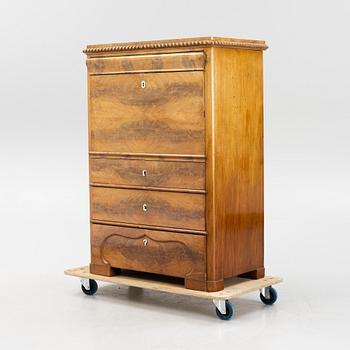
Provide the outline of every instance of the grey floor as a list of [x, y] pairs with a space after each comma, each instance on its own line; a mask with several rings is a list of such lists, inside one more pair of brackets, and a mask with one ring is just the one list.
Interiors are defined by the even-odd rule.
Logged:
[[80, 290], [80, 284], [77, 278], [60, 275], [43, 274], [31, 278], [25, 275], [21, 278], [9, 276], [7, 282], [2, 285], [0, 293], [1, 306], [0, 341], [0, 349], [134, 349], [248, 349], [252, 348], [275, 349], [315, 348], [320, 349], [349, 349], [350, 304], [347, 295], [348, 291], [344, 291], [344, 298], [338, 291], [336, 299], [319, 289], [307, 290], [289, 280], [278, 286], [279, 300], [274, 306], [270, 307], [261, 304], [256, 293], [232, 300], [236, 309], [236, 316], [231, 321], [222, 321], [215, 317], [214, 308], [210, 301], [133, 288], [122, 287], [101, 283], [99, 290], [94, 297], [85, 296]]

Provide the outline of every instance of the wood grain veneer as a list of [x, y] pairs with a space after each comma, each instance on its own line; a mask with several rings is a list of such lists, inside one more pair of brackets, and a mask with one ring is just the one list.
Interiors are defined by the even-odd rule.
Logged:
[[[216, 241], [221, 243], [222, 258], [216, 257], [219, 272], [215, 272], [215, 280], [237, 275], [249, 271], [261, 269], [259, 277], [263, 275], [263, 218], [264, 214], [263, 207], [263, 117], [262, 52], [256, 51], [221, 49], [212, 49], [212, 55], [215, 80], [213, 90], [215, 101], [212, 120], [214, 124], [213, 136], [214, 144], [212, 151], [214, 159], [210, 175], [214, 184], [215, 191], [211, 193], [211, 199], [214, 204], [212, 210], [215, 217], [215, 231], [218, 236]], [[220, 130], [227, 130], [223, 134]], [[211, 250], [209, 241], [208, 249]]]
[[[179, 72], [177, 73], [158, 73], [136, 74], [93, 76], [89, 77], [90, 85], [90, 135], [91, 151], [107, 151], [140, 153], [163, 153], [204, 154], [204, 131], [203, 72]], [[145, 88], [140, 87], [144, 80]]]
[[[225, 279], [239, 275], [249, 278], [264, 277], [263, 132], [263, 70], [262, 51], [267, 48], [264, 41], [244, 40], [209, 37], [204, 38], [98, 45], [89, 45], [85, 51], [88, 57], [90, 194], [92, 263], [91, 270], [100, 275], [118, 274], [119, 269], [129, 269], [183, 277], [187, 288], [210, 291], [223, 290]], [[150, 238], [149, 249], [142, 249], [141, 245], [146, 236]]]
[[185, 283], [190, 286], [195, 286], [199, 289], [205, 290], [205, 272], [206, 268], [205, 259], [205, 237], [201, 236], [139, 229], [139, 230], [128, 228], [93, 224], [91, 227], [91, 237], [92, 241], [91, 256], [91, 273], [97, 273], [104, 270], [107, 275], [114, 275], [113, 266], [125, 269], [156, 273], [185, 278]]
[[198, 230], [205, 230], [205, 217], [204, 213], [205, 203], [205, 196], [201, 194], [179, 193], [155, 191], [137, 190], [114, 188], [90, 187], [91, 199], [91, 215], [92, 219], [150, 225], [154, 225], [178, 228], [184, 228]]
[[131, 186], [138, 186], [171, 188], [175, 190], [192, 189], [205, 190], [205, 163], [195, 162], [182, 162], [136, 159], [117, 159], [102, 157], [90, 157], [90, 179], [91, 183], [109, 184]]
[[156, 72], [187, 71], [204, 70], [205, 60], [205, 54], [202, 52], [189, 52], [187, 53], [177, 53], [161, 55], [162, 54], [150, 55], [139, 55], [123, 57], [113, 57], [91, 58], [87, 60], [88, 73], [91, 75], [112, 74], [137, 73], [144, 72]]

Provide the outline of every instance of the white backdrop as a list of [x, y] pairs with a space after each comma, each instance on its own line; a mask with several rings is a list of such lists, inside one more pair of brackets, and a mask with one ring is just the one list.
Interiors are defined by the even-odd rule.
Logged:
[[[162, 349], [183, 349], [207, 346], [216, 347], [231, 346], [280, 348], [309, 347], [347, 349], [350, 345], [347, 326], [350, 320], [349, 276], [350, 212], [350, 121], [349, 102], [350, 80], [349, 37], [350, 4], [346, 1], [231, 1], [88, 1], [33, 1], [0, 2], [0, 119], [0, 221], [1, 243], [0, 266], [0, 345], [2, 349], [69, 349], [75, 347], [110, 349], [122, 346], [136, 350], [138, 342], [143, 348]], [[89, 260], [87, 149], [87, 98], [85, 60], [82, 50], [86, 44], [202, 36], [209, 35], [265, 40], [270, 47], [264, 55], [265, 123], [266, 273], [285, 276], [285, 283], [279, 287], [280, 301], [270, 310], [262, 309], [252, 296], [237, 302], [239, 311], [235, 320], [223, 324], [211, 316], [212, 309], [201, 302], [156, 294], [145, 294], [138, 299], [126, 290], [105, 288], [105, 295], [88, 300], [80, 295], [78, 282], [62, 275], [64, 268], [82, 265]]]

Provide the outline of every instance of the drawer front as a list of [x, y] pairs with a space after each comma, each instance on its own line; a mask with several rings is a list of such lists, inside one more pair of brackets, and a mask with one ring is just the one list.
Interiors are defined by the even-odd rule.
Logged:
[[90, 182], [95, 183], [122, 185], [128, 185], [173, 188], [194, 189], [204, 190], [205, 186], [205, 163], [196, 162], [164, 161], [149, 160], [127, 159], [118, 159], [98, 157], [90, 157]]
[[158, 54], [148, 55], [125, 56], [115, 57], [93, 58], [87, 59], [87, 66], [89, 74], [101, 74], [143, 72], [182, 71], [191, 70], [203, 70], [205, 63], [205, 56], [203, 52], [190, 52], [188, 53]]
[[205, 195], [199, 194], [164, 192], [141, 190], [135, 190], [99, 187], [91, 187], [90, 191], [91, 195], [91, 215], [92, 219], [98, 220], [119, 222], [179, 228], [198, 230], [205, 230]]
[[109, 263], [112, 267], [162, 274], [179, 277], [185, 277], [195, 279], [203, 279], [205, 275], [206, 264], [205, 257], [206, 237], [204, 236], [157, 231], [136, 229], [114, 226], [91, 224], [92, 259], [92, 263], [97, 264]]
[[90, 151], [97, 152], [144, 153], [163, 154], [186, 154], [205, 155], [204, 130], [203, 77], [203, 72], [192, 72], [160, 73], [136, 74], [98, 75], [89, 77], [89, 99]]

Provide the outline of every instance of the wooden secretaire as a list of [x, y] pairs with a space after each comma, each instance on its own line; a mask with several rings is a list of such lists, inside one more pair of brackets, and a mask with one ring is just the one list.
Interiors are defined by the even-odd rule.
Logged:
[[86, 48], [88, 76], [89, 117], [90, 208], [91, 222], [91, 273], [109, 276], [119, 273], [120, 269], [141, 271], [184, 278], [185, 286], [190, 289], [216, 291], [223, 289], [225, 279], [239, 274], [250, 278], [264, 277], [264, 264], [263, 157], [263, 70], [262, 51], [267, 48], [263, 41], [255, 41], [208, 37], [204, 38], [156, 41], [101, 45], [91, 45]]

